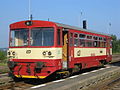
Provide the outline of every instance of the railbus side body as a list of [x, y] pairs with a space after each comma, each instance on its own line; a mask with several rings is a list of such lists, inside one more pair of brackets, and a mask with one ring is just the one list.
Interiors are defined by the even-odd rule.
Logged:
[[64, 72], [73, 73], [78, 71], [82, 69], [98, 66], [102, 65], [100, 64], [105, 64], [111, 61], [112, 57], [112, 51], [111, 40], [112, 38], [108, 35], [100, 33], [98, 33], [84, 29], [71, 26], [63, 24], [46, 21], [32, 20], [30, 21], [23, 21], [14, 23], [10, 25], [9, 43], [9, 47], [8, 54], [9, 60], [8, 65], [12, 74], [16, 77], [21, 78], [41, 78], [39, 79], [45, 78], [54, 73], [59, 73], [59, 74]]

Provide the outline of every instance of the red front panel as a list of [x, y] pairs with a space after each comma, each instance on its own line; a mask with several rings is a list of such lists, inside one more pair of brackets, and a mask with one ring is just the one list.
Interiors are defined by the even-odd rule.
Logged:
[[[14, 75], [20, 75], [23, 76], [21, 75], [26, 76], [48, 76], [57, 70], [61, 69], [61, 60], [60, 59], [58, 60], [21, 60], [17, 59], [12, 61], [17, 62], [17, 64], [14, 69]], [[45, 66], [40, 70], [41, 71], [37, 73], [35, 72], [36, 62], [44, 62]], [[29, 73], [28, 71], [29, 68]]]

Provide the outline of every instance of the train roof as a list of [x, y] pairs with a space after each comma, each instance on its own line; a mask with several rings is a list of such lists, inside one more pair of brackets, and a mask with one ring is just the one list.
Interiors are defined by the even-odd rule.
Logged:
[[112, 37], [110, 36], [112, 35], [104, 33], [100, 32], [98, 32], [91, 30], [85, 29], [75, 26], [68, 25], [60, 23], [56, 23], [57, 26], [63, 27], [67, 29], [73, 29], [82, 31], [86, 31], [87, 32], [99, 34], [108, 36]]
[[[64, 27], [66, 29], [71, 29], [75, 30], [84, 31], [92, 33], [99, 34], [111, 37], [111, 35], [109, 34], [104, 33], [100, 32], [98, 32], [91, 30], [85, 29], [75, 26], [73, 26], [65, 24], [55, 22], [49, 21], [35, 20], [28, 20], [24, 21], [20, 21], [15, 23], [13, 23], [9, 26], [14, 26], [12, 27], [17, 26], [23, 26], [22, 23], [24, 23], [28, 21], [37, 22], [37, 23], [41, 22], [47, 24], [51, 25], [49, 24], [54, 25], [55, 25], [55, 24], [60, 27]], [[17, 25], [16, 26], [16, 24], [17, 24]], [[21, 25], [18, 25], [19, 24]], [[38, 23], [38, 25], [39, 25], [39, 24]]]

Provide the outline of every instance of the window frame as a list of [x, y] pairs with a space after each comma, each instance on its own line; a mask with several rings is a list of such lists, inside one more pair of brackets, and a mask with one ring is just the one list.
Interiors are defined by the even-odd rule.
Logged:
[[[73, 33], [74, 44], [73, 42], [74, 47], [78, 47], [79, 45], [79, 34], [75, 32], [75, 33]], [[76, 41], [74, 40], [77, 40], [77, 44], [75, 44]], [[77, 37], [74, 36], [76, 34], [77, 34]]]
[[31, 43], [31, 39], [30, 42], [30, 46], [33, 47], [53, 47], [55, 43], [54, 39], [55, 41], [55, 28], [53, 27], [34, 27], [30, 29], [31, 34], [30, 32], [30, 39], [32, 34], [32, 29], [36, 28], [40, 29], [41, 28], [52, 28], [53, 30], [53, 45], [49, 46], [43, 46], [45, 45], [39, 46], [32, 46]]
[[[17, 28], [19, 29], [11, 29], [9, 35], [9, 47], [24, 47], [29, 46], [29, 37], [30, 33], [29, 28]], [[27, 35], [27, 45], [22, 45], [18, 46], [20, 45], [15, 46], [15, 41], [14, 42], [14, 46], [11, 45], [12, 39], [11, 35], [12, 37], [12, 31], [15, 31], [13, 32], [22, 30], [23, 29], [24, 32], [26, 30], [28, 32]], [[15, 37], [13, 38], [15, 39]]]
[[[61, 42], [62, 37], [61, 39], [62, 33], [61, 29], [57, 29], [57, 45], [60, 46], [62, 45], [62, 40]], [[59, 36], [59, 40], [58, 41], [58, 36]], [[58, 34], [59, 31], [59, 35]], [[58, 42], [59, 42], [59, 43], [58, 44]]]

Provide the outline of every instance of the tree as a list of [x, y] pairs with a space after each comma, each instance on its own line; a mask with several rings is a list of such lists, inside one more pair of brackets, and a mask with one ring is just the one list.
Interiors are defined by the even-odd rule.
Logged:
[[117, 39], [116, 35], [111, 35], [113, 41], [116, 41]]
[[112, 41], [113, 39], [112, 44], [113, 53], [120, 53], [120, 39], [117, 39], [116, 35], [111, 35], [112, 37]]
[[6, 58], [7, 60], [6, 53], [4, 51], [0, 51], [0, 62], [5, 62]]

